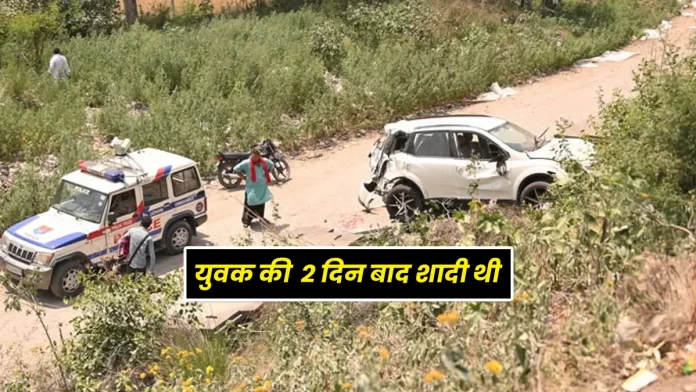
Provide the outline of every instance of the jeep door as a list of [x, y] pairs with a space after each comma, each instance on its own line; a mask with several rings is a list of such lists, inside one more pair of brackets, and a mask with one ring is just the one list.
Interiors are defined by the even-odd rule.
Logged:
[[457, 155], [456, 169], [460, 198], [468, 200], [473, 199], [489, 200], [505, 198], [508, 190], [512, 188], [514, 184], [508, 177], [499, 173], [497, 161], [493, 159], [492, 150], [501, 150], [499, 146], [481, 132], [473, 130], [466, 130], [452, 132], [452, 138], [454, 142]]
[[453, 146], [450, 132], [441, 130], [415, 131], [409, 139], [404, 157], [404, 169], [412, 175], [422, 188], [423, 193], [426, 199], [443, 199], [456, 198], [459, 190], [456, 168], [457, 160]]
[[172, 193], [168, 179], [170, 176], [164, 176], [142, 186], [143, 201], [146, 210], [152, 219], [153, 223], [149, 229], [152, 237], [155, 241], [159, 240], [162, 236], [162, 218], [166, 216], [171, 207], [172, 207], [170, 197]]
[[[138, 206], [142, 200], [139, 186], [119, 193], [112, 194], [110, 198], [109, 208], [107, 212], [107, 239], [108, 251], [109, 253], [117, 251], [119, 241], [126, 232], [137, 224], [139, 224], [138, 215]], [[114, 223], [109, 225], [108, 216], [113, 213]]]

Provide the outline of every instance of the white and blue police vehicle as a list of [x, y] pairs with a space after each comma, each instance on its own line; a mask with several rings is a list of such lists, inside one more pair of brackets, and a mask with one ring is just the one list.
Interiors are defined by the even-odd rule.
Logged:
[[131, 141], [115, 138], [111, 144], [115, 151], [114, 157], [97, 163], [81, 161], [78, 169], [62, 177], [49, 210], [13, 225], [2, 236], [0, 242], [0, 266], [18, 281], [31, 270], [41, 275], [39, 290], [49, 290], [59, 298], [78, 295], [83, 288], [77, 277], [90, 263], [95, 264], [117, 256], [120, 239], [129, 229], [138, 226], [144, 213], [150, 214], [153, 224], [148, 228], [158, 249], [164, 249], [172, 255], [181, 253], [197, 233], [197, 228], [207, 220], [207, 198], [197, 165], [193, 160], [168, 152], [150, 148], [128, 153]]

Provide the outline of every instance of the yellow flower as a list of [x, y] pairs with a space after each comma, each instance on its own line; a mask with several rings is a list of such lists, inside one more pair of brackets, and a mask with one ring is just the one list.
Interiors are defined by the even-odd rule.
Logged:
[[305, 328], [306, 324], [306, 322], [302, 320], [295, 322], [295, 324], [299, 331], [301, 331]]
[[332, 328], [337, 328], [339, 327], [339, 323], [335, 321], [331, 321], [333, 322], [331, 324]]
[[183, 358], [179, 360], [179, 365], [182, 365], [183, 366], [186, 362], [187, 361]]
[[185, 387], [191, 386], [192, 382], [192, 378], [189, 378], [185, 380], [181, 384]]
[[126, 386], [124, 387], [125, 391], [129, 392], [132, 391], [132, 387], [128, 385], [124, 385]]
[[160, 371], [160, 367], [159, 366], [155, 364], [150, 367], [149, 372], [154, 375], [157, 375], [159, 372]]
[[243, 392], [245, 385], [237, 385], [235, 386], [234, 386], [231, 392]]
[[254, 380], [258, 382], [259, 381], [261, 380], [261, 376], [258, 374], [257, 373], [254, 377]]
[[356, 328], [356, 332], [357, 331], [359, 336], [363, 338], [367, 338], [369, 337], [371, 333], [371, 329], [369, 327], [365, 326], [360, 326]]
[[171, 355], [168, 355], [164, 358], [167, 360], [171, 360], [172, 359]]
[[179, 352], [178, 350], [177, 356], [180, 358], [184, 358], [188, 356], [188, 352], [184, 350], [180, 350]]
[[434, 369], [432, 369], [425, 375], [424, 380], [427, 383], [431, 383], [434, 381], [441, 381], [445, 378], [445, 374]]
[[210, 375], [211, 374], [214, 372], [214, 368], [211, 366], [207, 366], [206, 370], [206, 374]]
[[345, 383], [344, 383], [342, 387], [344, 388], [342, 389], [348, 390], [352, 388], [352, 384], [348, 382], [347, 382]]
[[195, 349], [196, 354], [200, 354], [204, 351], [203, 350], [199, 348], [195, 348]]
[[232, 362], [234, 363], [239, 362], [243, 360], [243, 356], [237, 355], [232, 358]]
[[145, 379], [147, 376], [147, 374], [143, 372], [144, 373], [140, 373], [139, 378], [141, 379]]
[[161, 356], [165, 356], [169, 355], [171, 351], [171, 347], [167, 347], [161, 350]]
[[208, 384], [212, 383], [212, 379], [210, 378], [206, 378], [205, 381], [206, 384]]
[[452, 326], [456, 324], [459, 321], [460, 317], [460, 313], [457, 311], [451, 311], [449, 312], [443, 313], [437, 316], [438, 321], [444, 324]]
[[484, 365], [484, 368], [490, 372], [496, 375], [500, 374], [503, 370], [503, 365], [499, 362], [496, 360], [491, 360]]
[[324, 336], [328, 336], [330, 335], [330, 331], [329, 329], [325, 329], [323, 332]]
[[390, 354], [388, 349], [384, 347], [383, 347], [379, 349], [379, 355], [381, 358], [381, 359], [385, 360], [389, 359], [389, 356]]
[[269, 380], [266, 380], [263, 385], [264, 388], [269, 389], [270, 389], [272, 384], [271, 383]]
[[173, 379], [176, 377], [175, 371], [174, 373], [173, 371], [169, 373], [169, 377]]
[[650, 195], [647, 193], [641, 193], [640, 196], [641, 198], [646, 199], [650, 198]]
[[189, 364], [185, 367], [189, 370], [192, 370], [193, 369], [193, 365], [191, 364]]
[[195, 387], [193, 386], [188, 386], [184, 388], [184, 392], [195, 392]]
[[262, 386], [260, 387], [258, 387], [253, 390], [253, 392], [268, 392], [268, 389]]

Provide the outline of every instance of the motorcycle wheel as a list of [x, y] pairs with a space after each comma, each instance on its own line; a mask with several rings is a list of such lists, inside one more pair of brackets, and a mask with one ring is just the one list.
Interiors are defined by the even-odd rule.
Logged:
[[287, 182], [290, 178], [290, 167], [288, 163], [284, 158], [280, 158], [277, 163], [279, 163], [281, 167], [280, 172], [278, 169], [278, 165], [274, 163], [274, 170], [271, 172], [276, 182], [281, 183]]
[[234, 179], [225, 177], [225, 173], [231, 173], [234, 165], [230, 163], [226, 163], [219, 166], [217, 173], [218, 181], [227, 189], [233, 189], [239, 186], [242, 180], [241, 178]]

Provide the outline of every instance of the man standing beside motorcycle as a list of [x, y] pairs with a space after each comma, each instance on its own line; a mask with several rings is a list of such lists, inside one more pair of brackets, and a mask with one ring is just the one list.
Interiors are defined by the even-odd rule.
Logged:
[[264, 218], [265, 208], [265, 204], [270, 201], [273, 197], [269, 189], [269, 184], [271, 183], [270, 170], [273, 166], [273, 161], [262, 157], [258, 148], [253, 148], [251, 152], [250, 158], [241, 162], [234, 167], [233, 171], [245, 180], [245, 191], [244, 210], [242, 216], [242, 222], [245, 227], [249, 227], [253, 219], [258, 218], [262, 223], [269, 224], [268, 220]]

